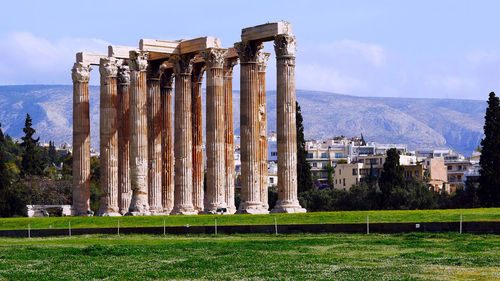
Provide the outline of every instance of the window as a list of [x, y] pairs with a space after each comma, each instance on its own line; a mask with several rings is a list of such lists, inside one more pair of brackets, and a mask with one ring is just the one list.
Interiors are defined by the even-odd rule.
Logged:
[[343, 186], [347, 185], [345, 183], [345, 177], [343, 180]]
[[447, 166], [447, 170], [452, 170], [452, 166]]
[[273, 184], [274, 182], [274, 178], [271, 177], [270, 179], [270, 183]]
[[321, 153], [321, 158], [328, 158], [327, 155], [327, 153]]
[[343, 157], [343, 153], [335, 153], [335, 158], [342, 158]]
[[382, 157], [381, 159], [380, 157], [380, 165], [384, 164], [382, 163], [383, 161]]
[[312, 164], [313, 167], [317, 167], [317, 163], [315, 162], [313, 163]]
[[339, 169], [339, 175], [341, 175], [341, 171], [343, 170]]
[[415, 171], [415, 173], [414, 171], [415, 177], [419, 177], [419, 171]]
[[352, 175], [357, 175], [357, 169], [353, 168], [355, 169], [352, 169]]
[[306, 157], [306, 158], [310, 158], [309, 159], [313, 158], [313, 153], [308, 153]]
[[364, 159], [359, 159], [359, 163], [364, 163]]
[[377, 159], [375, 158], [371, 159], [368, 160], [370, 160], [370, 164], [375, 164], [376, 166], [377, 162]]
[[271, 152], [271, 156], [277, 156], [277, 152], [273, 152], [275, 151]]
[[322, 165], [323, 168], [327, 166], [328, 164], [325, 162], [323, 162]]

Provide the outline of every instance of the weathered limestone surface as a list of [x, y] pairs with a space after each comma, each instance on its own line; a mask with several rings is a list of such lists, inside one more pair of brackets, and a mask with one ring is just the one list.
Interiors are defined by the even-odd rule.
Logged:
[[112, 45], [108, 46], [108, 57], [113, 57], [119, 59], [129, 59], [129, 55], [130, 51], [139, 51], [139, 48], [134, 47], [124, 46], [123, 46]]
[[205, 206], [205, 212], [210, 213], [215, 213], [218, 208], [226, 208], [225, 191], [225, 117], [225, 104], [223, 72], [224, 57], [227, 51], [226, 49], [212, 49], [199, 53], [204, 59], [207, 67], [206, 102], [206, 119], [207, 117], [206, 134], [207, 168], [207, 206]]
[[269, 212], [262, 206], [260, 191], [260, 180], [259, 135], [260, 130], [259, 117], [259, 95], [257, 54], [263, 47], [262, 43], [246, 42], [235, 43], [235, 48], [240, 59], [240, 84], [240, 114], [241, 148], [242, 175], [241, 176], [241, 202], [239, 206], [238, 213], [262, 214]]
[[226, 169], [225, 176], [226, 176], [225, 183], [225, 200], [228, 214], [234, 214], [236, 211], [234, 195], [235, 170], [234, 157], [234, 130], [233, 107], [232, 94], [233, 96], [232, 85], [233, 69], [237, 62], [237, 58], [231, 58], [229, 59], [225, 59], [224, 66], [224, 87], [225, 107], [224, 111], [225, 131], [225, 165]]
[[274, 44], [277, 60], [277, 108], [278, 162], [278, 200], [272, 212], [299, 213], [307, 211], [300, 206], [297, 196], [297, 168], [296, 119], [295, 121], [296, 107], [295, 78], [295, 57], [296, 47], [295, 36], [285, 35], [278, 35], [275, 39]]
[[264, 208], [267, 210], [269, 209], [268, 198], [268, 150], [267, 127], [267, 113], [265, 80], [266, 70], [266, 65], [270, 55], [269, 53], [259, 52], [258, 57], [258, 63], [259, 71], [258, 69], [259, 91], [259, 129], [260, 127], [259, 136], [259, 151], [260, 165], [259, 169], [260, 175], [260, 188], [261, 200]]
[[173, 55], [171, 58], [174, 68], [175, 78], [175, 100], [174, 139], [175, 169], [175, 186], [174, 207], [171, 214], [181, 214], [190, 215], [197, 214], [193, 206], [192, 194], [193, 190], [192, 175], [192, 137], [191, 104], [191, 74], [194, 60], [193, 55]]
[[161, 128], [162, 122], [161, 106], [160, 83], [160, 63], [156, 61], [153, 61], [149, 63], [147, 74], [147, 81], [148, 95], [147, 99], [148, 115], [148, 194], [150, 211], [152, 215], [158, 215], [163, 214], [162, 197], [162, 156], [161, 152], [162, 140], [162, 132]]
[[95, 65], [99, 66], [100, 64], [100, 60], [101, 58], [105, 58], [109, 57], [105, 54], [95, 53], [82, 52], [78, 52], [77, 54], [76, 52], [76, 62], [86, 66]]
[[129, 209], [128, 215], [150, 215], [148, 200], [148, 153], [147, 122], [147, 95], [146, 74], [148, 54], [145, 52], [130, 51], [131, 82], [130, 91], [130, 158], [131, 188], [133, 192], [131, 202]]
[[204, 208], [204, 172], [203, 149], [202, 99], [202, 87], [203, 75], [205, 71], [205, 63], [203, 62], [193, 64], [192, 79], [191, 109], [192, 127], [192, 146], [193, 178], [193, 201], [194, 209], [198, 212], [202, 212]]
[[128, 211], [132, 194], [130, 183], [130, 167], [129, 158], [130, 136], [129, 100], [130, 94], [129, 90], [130, 88], [130, 75], [129, 66], [123, 63], [118, 66], [118, 149], [118, 193], [119, 209], [121, 214], [125, 215]]
[[120, 216], [118, 202], [118, 141], [117, 118], [117, 109], [118, 105], [117, 94], [117, 74], [118, 70], [115, 58], [101, 58], [99, 70], [100, 74], [100, 183], [101, 197], [98, 215], [103, 216]]
[[276, 35], [284, 34], [285, 35], [292, 35], [292, 25], [285, 21], [280, 21], [278, 22], [265, 24], [251, 27], [242, 29], [241, 37], [242, 41], [249, 41], [253, 40], [262, 41], [268, 41], [273, 40]]
[[166, 64], [162, 64], [162, 70], [160, 83], [161, 85], [161, 111], [163, 116], [162, 121], [163, 121], [162, 130], [162, 203], [164, 214], [170, 214], [174, 205], [174, 164], [173, 125], [173, 72], [172, 68], [166, 68]]
[[89, 90], [88, 85], [91, 69], [88, 64], [78, 63], [77, 61], [72, 68], [73, 92], [73, 164], [72, 175], [73, 181], [72, 185], [73, 199], [74, 216], [87, 216], [90, 209], [90, 127], [89, 104]]

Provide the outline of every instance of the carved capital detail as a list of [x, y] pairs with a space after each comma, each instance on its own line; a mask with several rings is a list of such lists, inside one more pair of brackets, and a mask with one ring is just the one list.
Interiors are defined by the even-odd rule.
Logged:
[[156, 61], [150, 61], [147, 67], [147, 79], [150, 80], [160, 80], [161, 70], [160, 68], [162, 64], [160, 62]]
[[224, 60], [223, 75], [227, 77], [232, 77], [233, 75], [233, 69], [238, 63], [238, 59], [236, 58], [227, 58]]
[[234, 44], [234, 47], [237, 53], [239, 58], [242, 63], [252, 62], [256, 62], [258, 52], [262, 50], [264, 47], [262, 43], [261, 42], [245, 41], [243, 42], [238, 42]]
[[266, 70], [267, 63], [270, 57], [270, 53], [267, 53], [260, 51], [257, 56], [258, 70], [261, 72], [265, 72]]
[[173, 65], [173, 70], [176, 76], [177, 75], [191, 75], [191, 73], [193, 69], [194, 60], [194, 55], [188, 54], [186, 55], [172, 55], [169, 60]]
[[118, 72], [117, 63], [116, 59], [111, 57], [107, 57], [105, 58], [101, 58], [100, 60], [99, 71], [102, 78], [105, 78], [116, 77]]
[[145, 71], [147, 70], [149, 54], [148, 52], [140, 51], [130, 51], [129, 54], [130, 59], [129, 62], [130, 70], [133, 71]]
[[72, 79], [74, 83], [79, 82], [89, 82], [91, 69], [89, 65], [81, 63], [75, 63], [72, 69]]
[[129, 66], [125, 64], [122, 64], [118, 66], [118, 83], [123, 84], [130, 84], [130, 71]]
[[200, 52], [199, 54], [205, 61], [207, 68], [222, 68], [224, 63], [224, 59], [227, 52], [227, 49], [215, 49], [213, 48], [208, 50]]
[[206, 68], [206, 63], [202, 62], [200, 63], [195, 63], [193, 64], [192, 77], [192, 82], [201, 83], [202, 83], [204, 73], [207, 67]]
[[277, 58], [278, 57], [294, 57], [296, 52], [296, 43], [295, 36], [282, 34], [283, 35], [279, 35], [275, 36], [274, 45], [275, 50]]
[[173, 88], [174, 75], [173, 70], [171, 67], [167, 67], [167, 65], [166, 64], [162, 64], [160, 67], [161, 76], [160, 77], [160, 86], [163, 88]]

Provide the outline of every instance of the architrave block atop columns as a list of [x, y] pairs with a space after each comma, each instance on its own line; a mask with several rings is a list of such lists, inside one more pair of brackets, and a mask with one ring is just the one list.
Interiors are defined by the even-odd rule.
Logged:
[[242, 41], [269, 41], [274, 40], [274, 37], [281, 34], [292, 35], [292, 25], [285, 21], [280, 21], [278, 22], [265, 24], [251, 27], [242, 29], [241, 37]]

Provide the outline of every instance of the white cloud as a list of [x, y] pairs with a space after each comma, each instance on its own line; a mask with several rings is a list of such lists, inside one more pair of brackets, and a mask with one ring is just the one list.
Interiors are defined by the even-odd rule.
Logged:
[[52, 41], [27, 32], [13, 32], [0, 39], [0, 51], [3, 57], [0, 61], [0, 84], [29, 84], [33, 83], [50, 84], [71, 84], [70, 70], [75, 60], [75, 54], [79, 51], [84, 51], [106, 53], [108, 43], [100, 39], [84, 38], [63, 38]]

